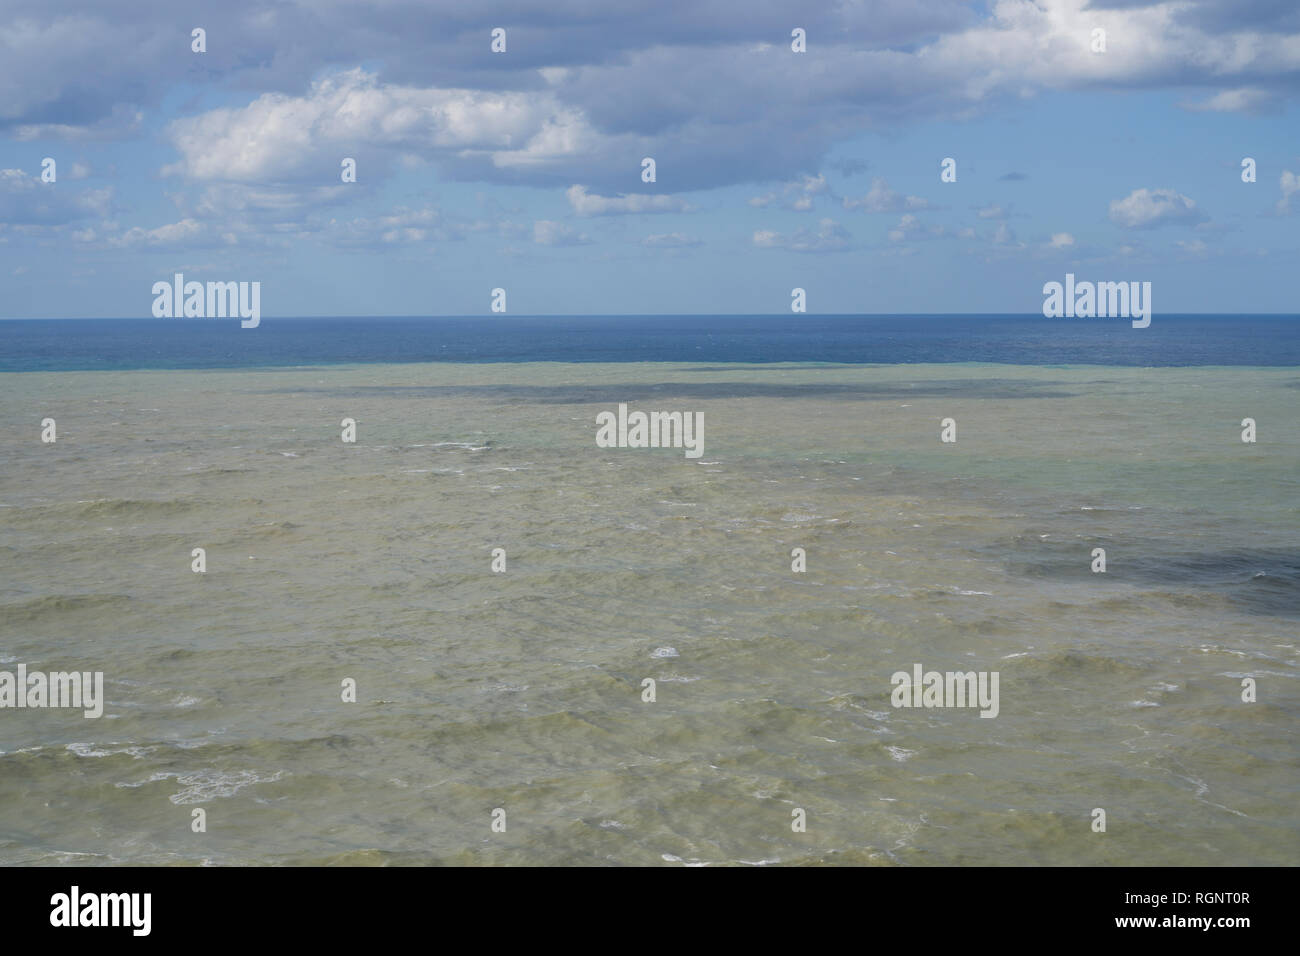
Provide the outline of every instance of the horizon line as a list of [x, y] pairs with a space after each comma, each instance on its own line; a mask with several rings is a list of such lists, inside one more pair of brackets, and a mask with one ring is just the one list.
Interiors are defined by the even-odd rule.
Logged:
[[[770, 318], [790, 316], [826, 318], [879, 318], [884, 317], [949, 318], [1020, 317], [1062, 322], [1099, 321], [1097, 317], [1045, 317], [1039, 312], [880, 312], [816, 313], [688, 312], [651, 313], [628, 312], [623, 313], [493, 313], [413, 314], [376, 314], [372, 313], [292, 315], [261, 315], [262, 320], [368, 319], [482, 319], [493, 320], [517, 318], [619, 318], [731, 317]], [[221, 321], [213, 317], [163, 317], [134, 315], [130, 316], [18, 316], [0, 317], [0, 322], [37, 321], [127, 321], [198, 322]], [[1164, 318], [1191, 317], [1283, 317], [1300, 318], [1300, 312], [1177, 312], [1161, 313]], [[237, 319], [238, 315], [225, 318]]]

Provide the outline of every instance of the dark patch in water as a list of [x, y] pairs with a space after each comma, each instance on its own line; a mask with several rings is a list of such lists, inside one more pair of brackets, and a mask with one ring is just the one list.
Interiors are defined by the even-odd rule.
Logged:
[[728, 372], [760, 370], [766, 372], [778, 372], [800, 370], [822, 371], [836, 369], [866, 369], [887, 368], [891, 365], [877, 363], [873, 364], [853, 363], [821, 362], [823, 363], [765, 365], [750, 363], [738, 363], [731, 365], [681, 366], [677, 371], [692, 372]]
[[1099, 597], [1107, 585], [1143, 586], [1166, 593], [1205, 592], [1220, 594], [1248, 613], [1300, 618], [1300, 550], [1236, 548], [1219, 551], [1152, 554], [1140, 543], [1125, 544], [1108, 541], [1098, 544], [1106, 548], [1108, 572], [1104, 575], [1091, 572], [1091, 547], [1021, 538], [1011, 547], [1016, 557], [1006, 562], [1008, 569], [1026, 576], [1078, 580], [1090, 579], [1099, 585]]
[[267, 390], [261, 394], [321, 394], [339, 397], [377, 396], [419, 399], [459, 396], [474, 396], [540, 404], [589, 404], [612, 405], [622, 402], [632, 404], [663, 396], [691, 399], [772, 398], [826, 398], [886, 400], [932, 397], [995, 399], [1074, 398], [1077, 393], [1047, 387], [1063, 385], [1058, 382], [1029, 382], [1003, 379], [989, 380], [954, 379], [942, 382], [929, 382], [917, 385], [820, 383], [798, 384], [728, 382], [537, 386], [525, 385], [433, 386], [365, 386]]

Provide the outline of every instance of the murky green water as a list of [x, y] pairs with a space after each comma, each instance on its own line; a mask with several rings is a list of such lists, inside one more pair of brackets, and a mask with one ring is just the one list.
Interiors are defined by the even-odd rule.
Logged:
[[[257, 371], [16, 374], [0, 376], [0, 668], [104, 671], [108, 704], [97, 721], [70, 710], [0, 710], [0, 863], [901, 864], [1295, 864], [1300, 847], [1297, 634], [1300, 617], [1300, 377], [1294, 369], [1161, 369], [910, 366], [850, 368], [520, 364], [381, 366]], [[597, 449], [595, 415], [621, 401], [636, 409], [704, 412], [705, 455], [692, 461], [677, 449]], [[924, 668], [1000, 673], [1000, 710], [892, 708], [891, 673]], [[1257, 419], [1259, 443], [1241, 443], [1241, 419]], [[58, 443], [41, 444], [39, 422], [56, 418]], [[957, 443], [940, 443], [940, 419], [957, 420]], [[339, 440], [343, 417], [358, 421], [356, 445]], [[1107, 549], [1107, 573], [1090, 572], [1093, 548]], [[1242, 702], [1242, 677], [1258, 681], [1258, 702]], [[191, 572], [192, 548], [206, 548], [207, 573]], [[794, 547], [807, 550], [807, 573], [791, 573]], [[506, 573], [491, 572], [492, 548], [506, 549]], [[343, 679], [357, 681], [358, 703], [341, 701]], [[207, 833], [191, 832], [193, 809], [207, 811]], [[1092, 832], [1092, 809], [1106, 809], [1107, 832]], [[641, 701], [643, 678], [656, 679], [656, 702]], [[806, 811], [807, 832], [791, 832], [793, 809]], [[506, 810], [506, 832], [490, 829], [496, 807]]]

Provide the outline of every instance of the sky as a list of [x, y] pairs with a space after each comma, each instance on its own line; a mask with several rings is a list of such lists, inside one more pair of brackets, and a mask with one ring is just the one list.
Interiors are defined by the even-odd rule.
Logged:
[[[155, 281], [260, 281], [263, 316], [491, 315], [492, 289], [505, 288], [509, 314], [785, 313], [801, 287], [810, 313], [1039, 313], [1047, 281], [1150, 281], [1153, 312], [1300, 312], [1295, 274], [1300, 263], [1300, 4], [1292, 0], [948, 0], [812, 3], [807, 0], [548, 0], [544, 3], [143, 0], [0, 1], [0, 318], [151, 317]], [[343, 182], [343, 160], [356, 160], [356, 182]], [[941, 180], [943, 160], [955, 160], [955, 182]], [[1255, 182], [1243, 182], [1244, 159], [1254, 160]], [[644, 159], [654, 159], [654, 182], [643, 181]]]

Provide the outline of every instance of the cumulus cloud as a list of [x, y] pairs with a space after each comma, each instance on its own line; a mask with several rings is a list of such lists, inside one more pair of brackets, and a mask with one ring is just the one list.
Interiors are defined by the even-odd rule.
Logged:
[[1006, 222], [1002, 222], [995, 231], [992, 238], [993, 244], [999, 246], [1011, 246], [1019, 249], [1023, 244], [1018, 242], [1015, 232], [1010, 228]]
[[[965, 78], [958, 88], [961, 94], [973, 100], [1029, 88], [1072, 89], [1107, 87], [1149, 87], [1155, 84], [1179, 85], [1193, 80], [1235, 90], [1247, 76], [1256, 82], [1266, 77], [1278, 85], [1291, 85], [1285, 77], [1300, 65], [1300, 51], [1295, 44], [1295, 21], [1280, 4], [1247, 22], [1230, 0], [1204, 0], [1200, 4], [1092, 2], [1088, 0], [1040, 0], [1036, 3], [998, 0], [991, 5], [991, 17], [974, 28], [943, 35], [920, 52], [955, 77], [964, 69]], [[1091, 30], [1103, 25], [1110, 39], [1104, 56], [1090, 53]], [[1206, 11], [1215, 7], [1223, 16], [1207, 23]], [[1268, 30], [1269, 21], [1284, 21], [1282, 29]]]
[[109, 245], [126, 248], [149, 247], [167, 248], [176, 247], [191, 247], [202, 244], [204, 239], [215, 242], [210, 232], [202, 223], [192, 219], [184, 219], [178, 222], [149, 229], [134, 227], [107, 240]]
[[[336, 2], [267, 4], [258, 0], [175, 0], [106, 5], [100, 0], [63, 0], [57, 5], [23, 4], [20, 15], [0, 16], [0, 129], [27, 138], [128, 135], [180, 80], [236, 93], [254, 88], [263, 95], [244, 106], [226, 107], [185, 119], [171, 134], [181, 156], [173, 171], [208, 181], [273, 182], [324, 175], [340, 156], [369, 149], [363, 175], [376, 176], [401, 150], [425, 157], [451, 178], [558, 185], [559, 177], [615, 192], [630, 174], [628, 159], [651, 155], [674, 173], [677, 192], [728, 184], [787, 180], [820, 164], [833, 147], [871, 127], [963, 115], [1000, 98], [1015, 100], [1046, 89], [1209, 88], [1202, 109], [1251, 110], [1294, 94], [1300, 62], [1300, 23], [1291, 4], [1229, 1], [1089, 4], [1089, 0], [943, 0], [813, 5], [797, 0], [629, 0], [594, 17], [588, 0], [511, 7], [509, 56], [491, 56], [484, 38], [501, 17], [488, 5], [456, 0], [434, 6], [398, 0], [356, 7]], [[198, 58], [177, 37], [176, 23], [200, 22], [223, 41]], [[816, 44], [816, 71], [785, 44], [792, 22], [805, 27]], [[1101, 20], [1112, 38], [1104, 57], [1089, 53], [1090, 31]], [[339, 79], [362, 63], [383, 65], [371, 84]], [[204, 133], [214, 136], [211, 158], [204, 157]], [[132, 51], [130, 56], [104, 57], [105, 49]]]
[[[83, 124], [55, 122], [30, 123], [17, 125], [12, 128], [12, 136], [16, 141], [57, 140], [79, 143], [125, 139], [138, 133], [142, 127], [143, 113], [123, 104], [114, 104], [108, 114], [91, 123]], [[0, 121], [0, 130], [5, 125]]]
[[643, 245], [653, 248], [683, 248], [703, 245], [702, 240], [679, 232], [664, 234], [651, 234], [641, 241]]
[[752, 238], [753, 245], [759, 248], [782, 249], [804, 253], [816, 253], [840, 251], [848, 247], [851, 236], [842, 226], [828, 218], [822, 218], [816, 230], [801, 228], [790, 234], [784, 234], [768, 230], [755, 231]]
[[279, 222], [300, 217], [307, 210], [318, 210], [339, 204], [349, 197], [349, 190], [357, 188], [343, 185], [326, 186], [289, 185], [272, 187], [247, 185], [239, 183], [212, 183], [205, 186], [197, 196], [192, 198], [186, 193], [173, 194], [172, 198], [183, 214], [206, 219], [237, 217], [251, 223]]
[[1199, 103], [1184, 104], [1185, 109], [1200, 112], [1235, 112], [1256, 114], [1274, 111], [1278, 105], [1278, 98], [1276, 93], [1253, 87], [1244, 87], [1222, 91]]
[[1276, 206], [1279, 213], [1285, 214], [1290, 212], [1291, 197], [1300, 189], [1300, 175], [1285, 169], [1280, 176], [1280, 184], [1282, 195]]
[[1122, 227], [1144, 229], [1170, 224], [1195, 224], [1205, 219], [1203, 212], [1199, 210], [1193, 200], [1171, 189], [1160, 189], [1150, 190], [1143, 188], [1135, 190], [1124, 198], [1111, 201], [1109, 208], [1109, 219]]
[[414, 208], [399, 206], [384, 215], [346, 219], [332, 218], [320, 225], [319, 232], [327, 241], [344, 248], [363, 248], [382, 249], [396, 246], [463, 239], [466, 230], [463, 226], [447, 221], [439, 209], [428, 206]]
[[[461, 164], [482, 164], [506, 171], [542, 167], [594, 151], [600, 138], [577, 109], [563, 105], [550, 92], [503, 93], [461, 89], [427, 89], [381, 84], [374, 74], [356, 68], [317, 79], [305, 96], [295, 97], [267, 92], [244, 108], [223, 108], [171, 122], [167, 133], [182, 159], [163, 168], [164, 175], [183, 175], [191, 179], [252, 183], [270, 183], [309, 178], [337, 180], [340, 158], [379, 149], [427, 151]], [[358, 179], [367, 174], [364, 160], [358, 159]]]
[[914, 196], [903, 196], [892, 190], [883, 178], [873, 178], [871, 190], [864, 196], [857, 199], [846, 197], [842, 204], [846, 210], [858, 210], [874, 213], [896, 213], [908, 210], [923, 210], [929, 208], [928, 200]]
[[[743, 184], [752, 205], [822, 212], [827, 199], [850, 211], [890, 215], [893, 242], [952, 234], [915, 218], [930, 202], [895, 192], [882, 178], [856, 180], [854, 197], [835, 196], [819, 169], [855, 176], [868, 168], [865, 159], [825, 159], [858, 150], [865, 132], [888, 134], [908, 123], [970, 118], [1049, 90], [1199, 90], [1188, 110], [1259, 113], [1293, 100], [1300, 85], [1300, 16], [1294, 4], [1264, 0], [1004, 0], [807, 4], [800, 0], [628, 0], [594, 17], [589, 0], [563, 0], [510, 8], [510, 55], [488, 54], [486, 37], [500, 17], [487, 5], [455, 0], [433, 6], [409, 0], [384, 0], [358, 8], [337, 2], [265, 4], [264, 0], [143, 0], [134, 6], [75, 0], [46, 5], [0, 0], [0, 135], [18, 141], [153, 138], [157, 122], [181, 114], [161, 131], [176, 154], [163, 160], [175, 213], [124, 232], [108, 219], [114, 193], [81, 189], [79, 164], [61, 155], [58, 191], [0, 180], [0, 219], [8, 239], [27, 229], [75, 229], [84, 241], [151, 247], [321, 235], [324, 241], [382, 249], [496, 231], [522, 242], [565, 244], [584, 233], [548, 219], [691, 211], [684, 197], [699, 189]], [[516, 222], [457, 223], [431, 209], [374, 209], [388, 172], [426, 167], [429, 184], [455, 180], [565, 188], [571, 212], [512, 210]], [[1111, 221], [1132, 230], [1207, 220], [1194, 202], [1170, 189], [1139, 190], [1110, 204]], [[827, 219], [796, 232], [756, 232], [754, 246], [825, 252], [848, 246], [847, 232]], [[219, 42], [195, 56], [177, 23], [202, 23]], [[792, 23], [806, 27], [815, 46], [806, 57], [790, 55], [787, 40]], [[1277, 211], [1294, 212], [1297, 174], [1286, 172]], [[674, 225], [642, 241], [647, 248], [681, 247]], [[659, 186], [639, 183], [639, 160], [648, 154], [658, 162]], [[1088, 51], [1091, 28], [1101, 22], [1110, 34], [1105, 56]], [[339, 160], [346, 155], [358, 160], [358, 183], [340, 184]], [[1000, 181], [1024, 181], [1027, 168], [1007, 154]], [[1014, 233], [977, 224], [980, 240], [1014, 244]], [[89, 154], [99, 175], [114, 175], [115, 156]], [[360, 199], [364, 218], [349, 218], [337, 208]], [[161, 99], [179, 87], [203, 91], [201, 97]], [[897, 167], [882, 154], [873, 170]], [[991, 204], [979, 218], [1000, 222]], [[145, 183], [131, 205], [145, 207]]]
[[573, 185], [566, 192], [566, 196], [575, 213], [581, 216], [597, 216], [646, 213], [688, 212], [693, 208], [683, 199], [668, 195], [631, 194], [614, 197], [605, 197], [590, 193], [582, 185]]
[[590, 244], [593, 240], [569, 226], [556, 221], [541, 220], [534, 223], [533, 240], [537, 244], [549, 246], [572, 246]]
[[780, 193], [772, 192], [752, 198], [747, 201], [751, 207], [765, 208], [780, 199], [787, 208], [797, 211], [810, 211], [813, 207], [814, 197], [828, 191], [829, 185], [823, 173], [814, 177], [805, 175], [799, 180], [786, 184]]
[[1069, 232], [1060, 232], [1052, 235], [1049, 242], [1049, 246], [1054, 249], [1066, 249], [1074, 246], [1076, 242], [1075, 238]]
[[897, 225], [887, 234], [890, 241], [895, 243], [914, 240], [943, 238], [948, 234], [943, 226], [928, 226], [922, 223], [915, 215], [909, 213], [903, 215]]
[[38, 175], [28, 175], [21, 169], [0, 169], [0, 221], [15, 225], [48, 227], [64, 225], [89, 218], [107, 216], [114, 194], [111, 189], [73, 190], [55, 183], [43, 183]]

